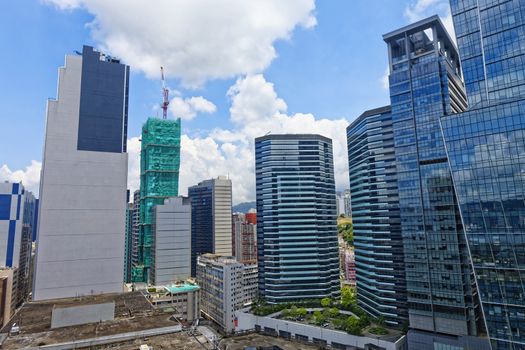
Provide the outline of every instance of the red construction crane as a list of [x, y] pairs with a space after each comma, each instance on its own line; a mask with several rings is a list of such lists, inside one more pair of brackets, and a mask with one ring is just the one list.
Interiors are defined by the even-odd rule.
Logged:
[[161, 74], [162, 88], [163, 100], [161, 108], [162, 108], [163, 112], [163, 119], [167, 119], [167, 111], [169, 103], [169, 90], [166, 88], [165, 83], [163, 68], [161, 65]]

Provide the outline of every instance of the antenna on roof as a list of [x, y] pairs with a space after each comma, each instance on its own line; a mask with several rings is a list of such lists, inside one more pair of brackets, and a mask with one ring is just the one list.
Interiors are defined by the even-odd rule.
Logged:
[[163, 67], [162, 66], [160, 67], [161, 71], [161, 77], [162, 87], [163, 101], [161, 107], [163, 111], [163, 119], [167, 119], [167, 111], [169, 103], [169, 90], [166, 88], [165, 83]]

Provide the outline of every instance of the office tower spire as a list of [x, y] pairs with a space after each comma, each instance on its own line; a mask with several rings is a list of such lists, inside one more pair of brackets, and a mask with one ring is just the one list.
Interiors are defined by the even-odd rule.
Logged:
[[124, 237], [126, 201], [127, 166], [128, 156], [126, 151], [129, 68], [117, 59], [96, 51], [91, 47], [85, 45], [81, 55], [67, 55], [65, 66], [59, 69], [59, 83], [57, 100], [48, 100], [45, 142], [40, 189], [40, 221], [37, 240], [36, 267], [33, 294], [35, 300], [49, 299], [101, 293], [121, 292], [123, 287]]

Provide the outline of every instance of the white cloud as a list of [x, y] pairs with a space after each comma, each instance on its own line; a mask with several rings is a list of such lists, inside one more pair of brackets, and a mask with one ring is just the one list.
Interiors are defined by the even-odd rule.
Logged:
[[389, 78], [390, 70], [389, 66], [387, 66], [384, 72], [382, 77], [381, 78], [381, 84], [384, 90], [389, 90]]
[[128, 164], [128, 187], [132, 192], [140, 188], [140, 161], [141, 143], [139, 137], [133, 137], [127, 140]]
[[[181, 165], [179, 193], [187, 194], [187, 188], [203, 180], [221, 175], [227, 175], [232, 179], [234, 203], [255, 200], [254, 149], [254, 138], [269, 133], [312, 133], [324, 135], [332, 139], [333, 143], [336, 185], [339, 190], [348, 187], [348, 171], [345, 130], [348, 123], [343, 119], [333, 120], [316, 118], [311, 114], [298, 113], [291, 115], [286, 114], [286, 103], [276, 94], [273, 84], [265, 80], [264, 76], [257, 74], [238, 79], [228, 92], [231, 101], [230, 118], [234, 125], [232, 130], [218, 129], [212, 130], [207, 136], [193, 138], [183, 134], [181, 141]], [[130, 165], [130, 184], [138, 184], [138, 172]], [[131, 153], [131, 147], [127, 146], [130, 153], [130, 164], [138, 164], [132, 158], [138, 158], [140, 152]]]
[[148, 77], [157, 79], [159, 75], [159, 67], [164, 65], [167, 76], [180, 78], [186, 86], [197, 87], [210, 79], [235, 77], [244, 74], [262, 72], [276, 56], [274, 45], [275, 40], [288, 40], [296, 27], [310, 28], [316, 25], [315, 12], [315, 0], [178, 0], [153, 0], [149, 1], [131, 0], [42, 0], [46, 3], [53, 4], [62, 9], [83, 8], [94, 16], [93, 22], [89, 24], [93, 37], [105, 51], [121, 58], [135, 69], [143, 70]]
[[259, 74], [250, 76], [245, 78], [239, 78], [233, 86], [229, 89], [227, 94], [232, 100], [232, 104], [230, 111], [232, 121], [239, 124], [256, 122], [262, 117], [271, 117], [287, 110], [287, 106], [285, 102], [276, 95], [273, 84], [266, 81], [263, 76]]
[[63, 10], [72, 10], [72, 9], [80, 7], [82, 4], [81, 0], [62, 0], [58, 1], [50, 0], [41, 0], [45, 3], [48, 3], [54, 5], [60, 9]]
[[200, 96], [196, 97], [192, 97], [188, 98], [176, 97], [170, 101], [169, 109], [176, 119], [179, 117], [184, 120], [190, 120], [194, 118], [198, 113], [214, 113], [216, 110], [216, 106], [211, 102]]
[[[286, 114], [286, 104], [276, 93], [272, 83], [266, 81], [263, 75], [250, 75], [240, 79], [229, 89], [228, 94], [231, 100], [230, 118], [235, 126], [232, 130], [218, 129], [212, 130], [207, 136], [194, 138], [182, 134], [181, 143], [181, 161], [179, 193], [187, 194], [187, 188], [203, 180], [222, 175], [227, 175], [232, 179], [234, 203], [255, 200], [254, 149], [254, 138], [269, 133], [311, 133], [320, 134], [332, 139], [333, 144], [336, 185], [338, 189], [348, 188], [348, 171], [345, 130], [348, 123], [343, 119], [333, 120], [316, 118], [311, 114], [298, 113], [291, 115]], [[23, 170], [11, 171], [7, 165], [0, 166], [0, 181], [21, 181], [31, 191], [38, 193], [41, 164], [35, 160]], [[141, 144], [138, 136], [128, 139], [127, 148], [129, 156], [128, 167], [128, 187], [133, 191], [140, 187], [140, 152]]]
[[452, 39], [455, 41], [455, 34], [452, 17], [450, 10], [449, 0], [413, 0], [405, 9], [404, 14], [407, 20], [412, 23], [430, 16], [437, 14], [440, 16], [446, 28]]
[[6, 181], [13, 182], [22, 182], [25, 188], [32, 192], [38, 196], [39, 190], [39, 182], [42, 163], [35, 160], [32, 160], [30, 165], [26, 166], [24, 170], [17, 170], [13, 171], [5, 164], [0, 167], [0, 182]]

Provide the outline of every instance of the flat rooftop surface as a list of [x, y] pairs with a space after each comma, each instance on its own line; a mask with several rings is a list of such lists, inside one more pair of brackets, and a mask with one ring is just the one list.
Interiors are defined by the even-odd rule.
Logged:
[[171, 293], [174, 294], [178, 293], [195, 291], [200, 289], [199, 285], [188, 283], [185, 283], [181, 284], [175, 284], [164, 287]]
[[[32, 346], [45, 345], [97, 337], [177, 325], [177, 322], [169, 320], [171, 313], [165, 313], [154, 308], [140, 291], [126, 293], [91, 296], [79, 298], [72, 298], [39, 302], [28, 302], [19, 310], [11, 322], [2, 329], [1, 333], [7, 333], [14, 322], [20, 326], [20, 334], [13, 336], [9, 336], [3, 344], [2, 349], [19, 349]], [[75, 326], [51, 329], [51, 316], [53, 307], [61, 307], [85, 305], [111, 302], [115, 301], [115, 319], [111, 321], [105, 321], [101, 323], [94, 323]]]
[[268, 347], [276, 345], [285, 350], [317, 350], [320, 348], [312, 344], [306, 344], [294, 341], [291, 341], [281, 338], [263, 335], [256, 333], [246, 335], [233, 337], [229, 338], [226, 338], [220, 341], [220, 349], [237, 350], [244, 350], [245, 347], [252, 347], [256, 348], [261, 346]]

